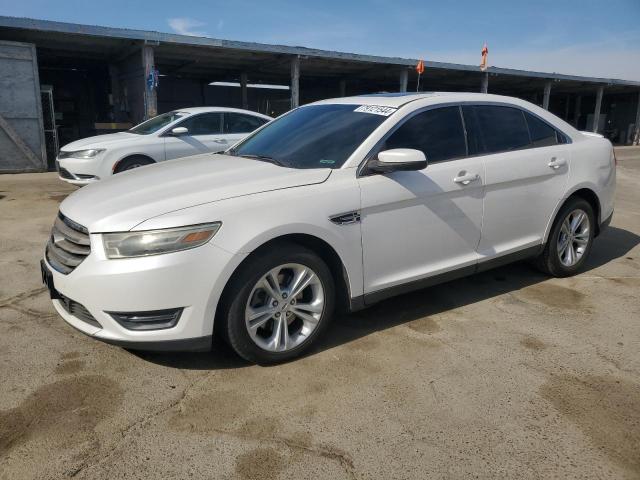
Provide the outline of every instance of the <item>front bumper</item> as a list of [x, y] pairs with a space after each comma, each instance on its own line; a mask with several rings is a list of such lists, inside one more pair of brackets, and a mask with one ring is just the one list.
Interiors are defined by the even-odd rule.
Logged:
[[[53, 298], [52, 302], [59, 315], [74, 328], [98, 340], [132, 349], [153, 350], [206, 350], [210, 348], [216, 307], [224, 286], [235, 269], [245, 256], [231, 254], [210, 243], [191, 250], [162, 255], [127, 259], [110, 260], [105, 258], [100, 235], [91, 234], [92, 253], [77, 267], [67, 275], [58, 272], [44, 260], [52, 275], [54, 290], [65, 298]], [[155, 330], [130, 330], [124, 327], [106, 312], [135, 312], [166, 309], [184, 307], [178, 323], [174, 327]], [[80, 305], [81, 309], [69, 309], [69, 300]], [[89, 321], [84, 313], [85, 309], [90, 314]]]
[[89, 184], [100, 180], [98, 173], [98, 162], [94, 159], [79, 159], [69, 158], [59, 159], [56, 159], [56, 167], [60, 179], [68, 183], [80, 186]]

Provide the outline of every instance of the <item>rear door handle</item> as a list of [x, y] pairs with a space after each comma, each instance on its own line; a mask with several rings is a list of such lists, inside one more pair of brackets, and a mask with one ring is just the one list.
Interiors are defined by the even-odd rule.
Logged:
[[566, 165], [566, 160], [563, 158], [559, 158], [553, 157], [549, 163], [548, 162], [548, 166], [554, 169], [557, 169], [561, 167]]
[[470, 184], [471, 182], [479, 179], [479, 175], [477, 174], [465, 174], [465, 172], [460, 172], [459, 176], [455, 177], [453, 180], [454, 182], [459, 184], [466, 185]]
[[214, 141], [215, 143], [224, 144], [228, 143], [228, 141], [224, 139], [215, 139]]

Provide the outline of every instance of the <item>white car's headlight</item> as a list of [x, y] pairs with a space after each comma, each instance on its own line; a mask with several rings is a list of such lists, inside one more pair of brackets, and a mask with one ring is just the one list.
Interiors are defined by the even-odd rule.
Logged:
[[96, 157], [99, 154], [105, 151], [105, 149], [86, 149], [88, 150], [70, 151], [60, 151], [58, 157], [59, 158], [69, 158], [88, 159]]
[[103, 235], [103, 242], [107, 258], [114, 259], [146, 256], [169, 253], [194, 248], [202, 245], [209, 241], [217, 232], [221, 226], [221, 222], [210, 223], [176, 228], [133, 232], [107, 233]]

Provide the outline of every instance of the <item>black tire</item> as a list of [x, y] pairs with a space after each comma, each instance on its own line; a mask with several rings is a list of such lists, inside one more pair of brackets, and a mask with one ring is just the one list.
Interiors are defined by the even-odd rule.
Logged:
[[146, 165], [149, 165], [155, 163], [154, 161], [147, 157], [140, 155], [133, 155], [135, 156], [128, 157], [124, 159], [119, 162], [114, 170], [114, 174], [115, 174], [130, 170]]
[[[596, 226], [596, 218], [592, 207], [590, 203], [584, 199], [579, 197], [572, 197], [565, 203], [559, 211], [555, 219], [548, 238], [547, 242], [543, 251], [535, 262], [536, 267], [545, 273], [555, 277], [566, 277], [574, 275], [578, 273], [585, 263], [592, 248]], [[561, 234], [563, 223], [569, 214], [577, 210], [582, 210], [588, 216], [589, 226], [588, 241], [580, 258], [576, 263], [570, 266], [563, 264], [560, 259], [560, 255], [558, 249], [558, 240]]]
[[[222, 298], [220, 313], [216, 319], [216, 333], [221, 335], [237, 354], [248, 361], [260, 364], [270, 364], [283, 362], [300, 356], [312, 346], [329, 324], [333, 314], [335, 303], [335, 290], [334, 281], [329, 268], [323, 260], [311, 250], [293, 243], [283, 243], [269, 249], [260, 251], [247, 260], [234, 274]], [[274, 352], [266, 350], [257, 345], [248, 333], [245, 321], [245, 310], [254, 286], [270, 270], [284, 264], [300, 264], [313, 270], [321, 282], [324, 293], [324, 308], [317, 325], [305, 341], [296, 347], [282, 352]]]

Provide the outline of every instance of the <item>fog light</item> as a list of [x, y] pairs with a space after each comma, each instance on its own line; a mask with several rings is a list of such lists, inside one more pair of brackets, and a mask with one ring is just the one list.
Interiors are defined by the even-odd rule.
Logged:
[[184, 308], [179, 308], [152, 311], [134, 312], [106, 312], [123, 327], [130, 330], [155, 330], [171, 328], [176, 325]]

